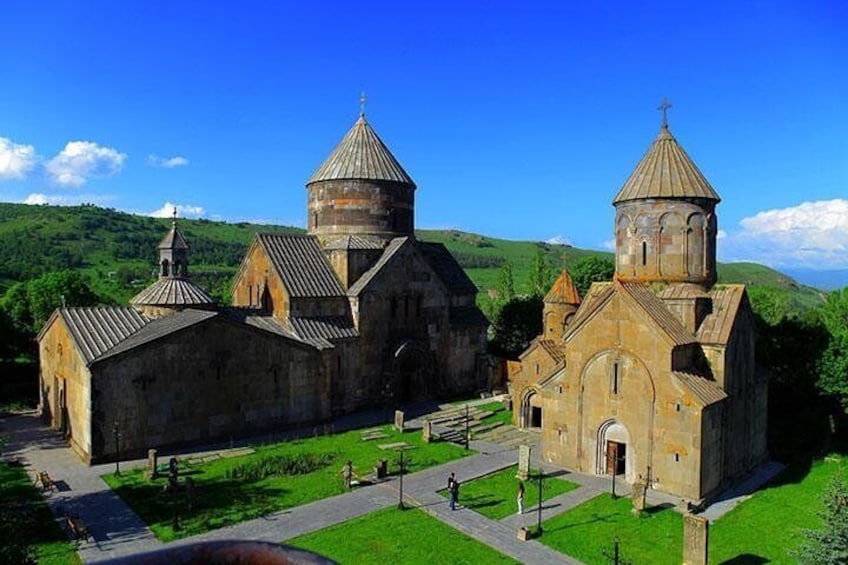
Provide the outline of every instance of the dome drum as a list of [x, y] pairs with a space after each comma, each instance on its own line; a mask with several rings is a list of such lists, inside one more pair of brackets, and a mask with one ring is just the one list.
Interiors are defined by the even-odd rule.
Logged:
[[341, 179], [316, 182], [308, 185], [308, 233], [320, 236], [325, 235], [348, 234], [369, 235], [395, 237], [414, 234], [414, 187], [407, 184], [382, 180]]

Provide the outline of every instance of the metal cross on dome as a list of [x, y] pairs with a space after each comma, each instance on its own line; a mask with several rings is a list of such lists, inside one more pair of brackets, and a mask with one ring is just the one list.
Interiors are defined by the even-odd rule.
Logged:
[[662, 111], [662, 128], [668, 128], [667, 114], [667, 110], [673, 106], [664, 96], [660, 106], [656, 109]]
[[365, 107], [367, 99], [366, 100], [366, 95], [364, 91], [362, 91], [360, 95], [360, 100], [359, 98], [360, 106], [360, 115], [363, 116], [365, 115]]

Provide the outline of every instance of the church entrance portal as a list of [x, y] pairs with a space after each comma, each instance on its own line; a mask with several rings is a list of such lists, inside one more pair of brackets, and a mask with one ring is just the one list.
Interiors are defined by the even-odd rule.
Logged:
[[626, 444], [613, 441], [607, 441], [606, 450], [606, 473], [610, 475], [621, 475], [625, 473], [626, 463]]
[[394, 375], [395, 373], [393, 396], [397, 402], [406, 402], [428, 398], [431, 394], [429, 383], [428, 373], [431, 367], [427, 350], [419, 343], [408, 341], [400, 345], [393, 354]]
[[533, 429], [541, 429], [542, 425], [542, 410], [541, 397], [535, 389], [528, 389], [523, 396], [521, 411], [521, 427]]
[[607, 420], [599, 427], [597, 435], [597, 445], [596, 474], [601, 475], [625, 475], [626, 479], [632, 475], [634, 451], [627, 448], [632, 447], [629, 433], [623, 424], [614, 420]]

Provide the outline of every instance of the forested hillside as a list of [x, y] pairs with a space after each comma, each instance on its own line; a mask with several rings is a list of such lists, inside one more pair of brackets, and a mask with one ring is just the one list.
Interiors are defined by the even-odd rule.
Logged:
[[[123, 303], [153, 279], [158, 256], [156, 246], [169, 227], [171, 220], [134, 215], [88, 205], [68, 207], [0, 203], [0, 294], [13, 284], [61, 269], [81, 270], [99, 294], [117, 303]], [[424, 240], [444, 243], [483, 292], [497, 286], [500, 267], [505, 261], [511, 264], [517, 293], [529, 292], [529, 279], [534, 259], [540, 251], [554, 272], [584, 257], [594, 256], [612, 259], [612, 253], [584, 250], [565, 245], [504, 240], [452, 230], [420, 230], [417, 235]], [[191, 269], [195, 282], [210, 291], [217, 299], [227, 299], [229, 280], [235, 272], [252, 237], [257, 231], [300, 232], [304, 230], [285, 226], [180, 219], [179, 223], [191, 248]], [[719, 265], [719, 282], [752, 284], [751, 294], [758, 300], [764, 295], [775, 307], [799, 312], [822, 301], [816, 290], [798, 284], [792, 278], [762, 265], [735, 263]]]

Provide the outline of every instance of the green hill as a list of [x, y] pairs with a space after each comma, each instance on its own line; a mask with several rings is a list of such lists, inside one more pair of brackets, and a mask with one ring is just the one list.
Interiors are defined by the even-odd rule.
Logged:
[[[156, 246], [170, 226], [170, 220], [134, 215], [88, 205], [69, 207], [0, 203], [0, 293], [16, 282], [59, 269], [76, 269], [85, 272], [98, 292], [121, 304], [153, 279], [158, 256]], [[525, 291], [531, 265], [538, 251], [542, 251], [555, 271], [582, 257], [596, 255], [612, 259], [612, 253], [579, 249], [566, 245], [504, 240], [452, 230], [419, 230], [417, 236], [423, 240], [444, 243], [483, 292], [495, 286], [501, 262], [508, 261], [512, 264], [517, 292]], [[253, 235], [259, 231], [302, 233], [301, 229], [283, 226], [181, 219], [179, 223], [191, 247], [191, 269], [194, 280], [220, 298], [226, 296], [229, 281], [236, 270]], [[802, 310], [821, 302], [821, 292], [799, 284], [787, 275], [761, 265], [748, 263], [719, 264], [719, 282], [750, 284], [755, 292], [774, 290], [793, 310]]]

